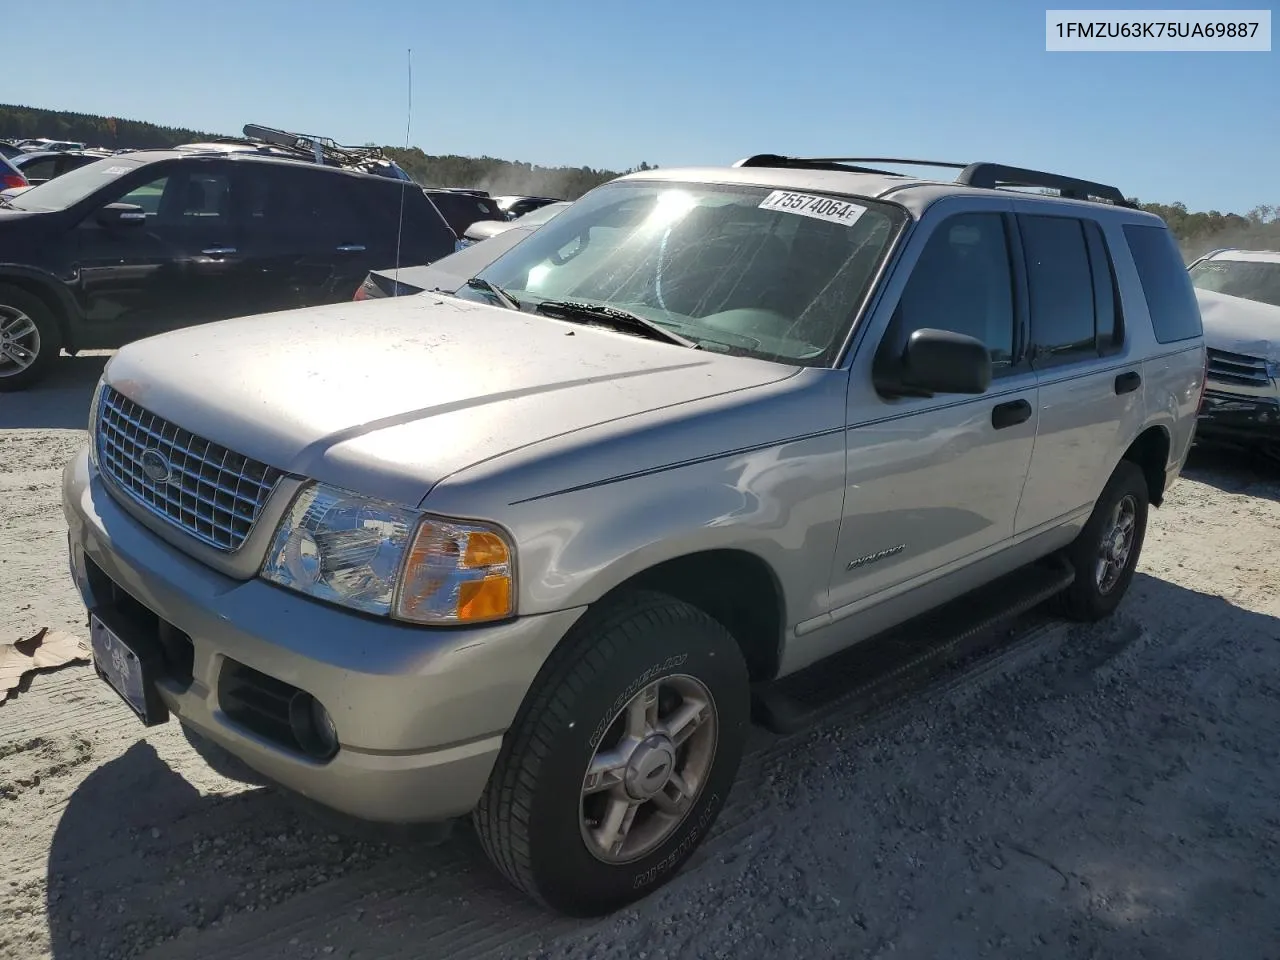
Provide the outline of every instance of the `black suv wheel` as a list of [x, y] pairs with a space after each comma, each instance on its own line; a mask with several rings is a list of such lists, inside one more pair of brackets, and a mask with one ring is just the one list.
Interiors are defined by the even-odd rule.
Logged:
[[61, 335], [56, 318], [41, 299], [21, 288], [0, 282], [0, 392], [21, 390], [31, 386], [46, 375], [50, 366], [58, 357], [61, 347]]

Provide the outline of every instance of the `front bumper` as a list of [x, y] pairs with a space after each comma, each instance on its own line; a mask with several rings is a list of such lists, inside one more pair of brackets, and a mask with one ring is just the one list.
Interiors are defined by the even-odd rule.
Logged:
[[1280, 442], [1280, 396], [1267, 396], [1236, 394], [1210, 388], [1205, 391], [1204, 400], [1197, 420], [1196, 437], [1207, 440], [1216, 440], [1246, 445], [1259, 442], [1266, 444]]
[[[257, 580], [239, 581], [219, 574], [154, 536], [117, 505], [83, 451], [63, 471], [63, 505], [68, 523], [71, 572], [89, 609], [106, 604], [101, 585], [110, 584], [190, 641], [190, 675], [161, 675], [155, 683], [169, 712], [219, 744], [265, 776], [334, 809], [369, 820], [399, 822], [443, 820], [470, 812], [481, 794], [507, 730], [545, 658], [582, 612], [581, 608], [468, 629], [428, 629], [350, 613]], [[241, 665], [313, 695], [334, 719], [340, 746], [333, 758], [321, 763], [237, 722], [224, 708], [219, 680], [223, 670], [241, 671]]]

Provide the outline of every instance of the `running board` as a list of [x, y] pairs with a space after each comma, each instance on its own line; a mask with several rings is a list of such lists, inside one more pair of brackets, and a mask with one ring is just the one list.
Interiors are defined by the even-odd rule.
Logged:
[[999, 642], [998, 630], [1065, 590], [1075, 579], [1074, 571], [1061, 556], [1055, 556], [1007, 575], [946, 604], [777, 681], [756, 685], [753, 689], [753, 716], [757, 723], [778, 734], [790, 734], [802, 729], [835, 709], [855, 702], [869, 710], [907, 691], [943, 668]]

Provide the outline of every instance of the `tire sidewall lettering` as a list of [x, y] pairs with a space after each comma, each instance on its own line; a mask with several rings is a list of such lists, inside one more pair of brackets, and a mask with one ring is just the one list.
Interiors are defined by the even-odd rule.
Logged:
[[720, 806], [718, 793], [714, 792], [702, 799], [703, 807], [697, 820], [672, 851], [665, 856], [659, 862], [635, 875], [632, 881], [632, 889], [638, 889], [650, 885], [658, 880], [665, 874], [679, 867], [687, 856], [697, 844], [704, 831], [714, 817]]
[[659, 678], [684, 665], [690, 655], [681, 652], [649, 667], [620, 694], [607, 709], [588, 741], [590, 749], [594, 752], [621, 709], [643, 688]]

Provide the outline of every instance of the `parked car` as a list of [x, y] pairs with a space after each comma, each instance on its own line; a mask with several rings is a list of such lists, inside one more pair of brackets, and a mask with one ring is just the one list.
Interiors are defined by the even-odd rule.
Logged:
[[422, 190], [452, 229], [455, 236], [455, 249], [460, 248], [462, 239], [469, 228], [478, 221], [501, 221], [505, 219], [503, 213], [492, 198], [479, 192], [453, 189], [428, 187]]
[[513, 218], [499, 221], [493, 220], [483, 220], [475, 222], [465, 231], [460, 243], [464, 247], [488, 239], [513, 228], [522, 227], [532, 228], [544, 224], [571, 204], [567, 201], [555, 201], [534, 208], [530, 211]]
[[1191, 263], [1189, 270], [1203, 318], [1204, 337], [1208, 352], [1208, 383], [1197, 427], [1197, 438], [1206, 443], [1236, 446], [1280, 460], [1280, 251], [1225, 249], [1212, 252]]
[[69, 150], [80, 151], [87, 149], [87, 144], [80, 142], [54, 140], [46, 138], [37, 138], [22, 141], [18, 144], [23, 151], [30, 152], [63, 151]]
[[375, 299], [386, 296], [405, 296], [428, 290], [454, 293], [472, 277], [521, 239], [544, 224], [570, 204], [564, 201], [538, 209], [514, 221], [482, 220], [470, 225], [460, 242], [458, 251], [431, 264], [371, 271], [355, 295], [355, 300]]
[[0, 140], [0, 159], [12, 159], [13, 157], [22, 155], [24, 151], [16, 145], [7, 141]]
[[21, 190], [29, 186], [29, 182], [20, 170], [8, 159], [0, 157], [0, 203], [9, 190]]
[[529, 196], [502, 196], [495, 198], [499, 207], [510, 221], [549, 204], [566, 202], [556, 198]]
[[395, 261], [397, 251], [410, 262], [429, 262], [452, 251], [455, 238], [442, 218], [415, 185], [345, 168], [252, 152], [207, 153], [169, 149], [113, 155], [6, 198], [0, 209], [0, 315], [11, 319], [0, 363], [0, 391], [22, 389], [40, 380], [63, 348], [69, 351], [115, 347], [137, 337], [222, 318], [349, 300], [373, 266]]
[[24, 153], [10, 161], [17, 168], [23, 173], [30, 185], [34, 186], [55, 178], [69, 171], [112, 155], [107, 151], [85, 151], [45, 151]]
[[[966, 165], [955, 183], [883, 171], [867, 162], [756, 156], [729, 168], [640, 171], [595, 189], [485, 267], [457, 295], [392, 298], [227, 321], [131, 343], [109, 360], [91, 405], [89, 445], [67, 465], [62, 484], [72, 573], [87, 606], [96, 668], [146, 725], [177, 717], [273, 780], [331, 807], [374, 821], [426, 821], [471, 815], [484, 850], [513, 884], [555, 910], [590, 916], [626, 905], [670, 881], [710, 831], [732, 788], [752, 716], [783, 730], [849, 691], [851, 666], [837, 656], [862, 640], [930, 611], [932, 627], [916, 644], [955, 641], [1054, 596], [1071, 619], [1098, 621], [1120, 605], [1139, 561], [1149, 511], [1177, 479], [1193, 435], [1206, 358], [1193, 286], [1166, 225], [1106, 185], [986, 163]], [[1001, 189], [1012, 184], [1058, 190], [1054, 197]]]

